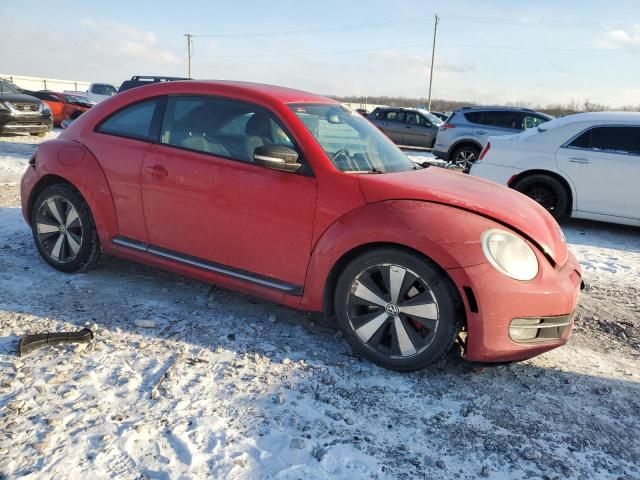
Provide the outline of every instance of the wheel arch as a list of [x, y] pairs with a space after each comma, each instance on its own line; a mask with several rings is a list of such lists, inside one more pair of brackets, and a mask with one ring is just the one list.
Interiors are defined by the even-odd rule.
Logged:
[[111, 191], [102, 168], [91, 152], [82, 145], [74, 141], [58, 139], [43, 143], [39, 146], [35, 156], [35, 164], [37, 180], [29, 193], [26, 212], [30, 218], [36, 197], [46, 188], [52, 185], [63, 183], [71, 185], [86, 201], [93, 216], [101, 244], [108, 248], [111, 238], [118, 233], [117, 219]]
[[457, 294], [457, 300], [463, 307], [462, 309], [465, 313], [462, 323], [466, 326], [466, 310], [464, 306], [463, 298], [456, 283], [446, 270], [435, 261], [419, 250], [403, 244], [392, 242], [370, 242], [354, 247], [343, 254], [333, 265], [329, 273], [324, 286], [323, 295], [323, 309], [326, 317], [329, 318], [333, 317], [335, 313], [334, 306], [335, 290], [339, 277], [349, 263], [354, 259], [370, 250], [380, 248], [391, 248], [411, 253], [418, 256], [424, 260], [429, 262], [448, 278]]
[[70, 181], [65, 178], [55, 174], [48, 174], [43, 176], [42, 176], [34, 186], [29, 195], [27, 203], [27, 209], [28, 219], [31, 219], [34, 203], [36, 199], [40, 194], [44, 190], [49, 187], [58, 184], [66, 184], [71, 185], [74, 189], [78, 190]]
[[462, 146], [469, 145], [473, 146], [482, 151], [483, 147], [477, 140], [470, 138], [464, 138], [458, 140], [452, 144], [448, 151], [446, 160], [451, 160], [453, 154], [456, 150]]
[[517, 183], [524, 179], [533, 175], [546, 175], [559, 181], [563, 185], [568, 196], [568, 211], [565, 213], [570, 216], [576, 208], [575, 201], [576, 196], [572, 185], [564, 176], [554, 171], [542, 169], [532, 169], [517, 174], [510, 179], [507, 184], [510, 188], [514, 188]]

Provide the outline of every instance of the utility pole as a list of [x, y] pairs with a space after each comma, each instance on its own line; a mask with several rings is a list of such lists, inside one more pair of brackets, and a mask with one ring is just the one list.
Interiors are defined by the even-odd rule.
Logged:
[[428, 111], [431, 111], [431, 100], [432, 88], [433, 74], [435, 59], [435, 54], [436, 40], [437, 30], [440, 18], [436, 13], [435, 17], [434, 32], [433, 42], [431, 63], [430, 72], [429, 86], [428, 97]]
[[189, 33], [183, 35], [187, 38], [188, 59], [188, 78], [191, 79], [191, 67], [192, 47], [192, 41], [193, 35]]

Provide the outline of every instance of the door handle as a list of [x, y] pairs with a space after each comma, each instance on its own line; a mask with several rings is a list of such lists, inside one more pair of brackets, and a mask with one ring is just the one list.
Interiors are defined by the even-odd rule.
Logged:
[[481, 135], [487, 134], [486, 133], [486, 131], [477, 131], [474, 133]]
[[164, 166], [160, 165], [153, 165], [155, 166], [145, 168], [145, 172], [157, 178], [162, 178], [168, 176], [168, 173]]
[[409, 129], [413, 128], [412, 127], [408, 125], [404, 128]]
[[585, 158], [581, 158], [571, 157], [570, 159], [569, 157], [569, 162], [583, 164], [587, 164], [591, 163], [591, 160]]

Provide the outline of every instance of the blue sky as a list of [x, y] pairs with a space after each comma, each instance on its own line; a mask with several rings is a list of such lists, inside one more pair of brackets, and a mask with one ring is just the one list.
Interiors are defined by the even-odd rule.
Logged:
[[437, 0], [382, 0], [302, 2], [285, 0], [257, 1], [213, 1], [197, 0], [140, 2], [115, 0], [97, 2], [62, 0], [54, 6], [47, 0], [25, 0], [0, 0], [3, 37], [0, 47], [0, 73], [119, 83], [134, 74], [186, 75], [186, 32], [194, 33], [193, 77], [236, 79], [278, 84], [329, 94], [426, 96], [433, 29], [433, 14], [440, 14], [433, 97], [487, 103], [525, 102], [531, 104], [589, 100], [614, 106], [640, 102], [640, 0], [596, 1]]

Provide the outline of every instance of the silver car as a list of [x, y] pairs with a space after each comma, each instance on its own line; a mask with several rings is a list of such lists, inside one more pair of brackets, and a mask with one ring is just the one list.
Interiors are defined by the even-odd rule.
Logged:
[[532, 128], [552, 119], [553, 117], [530, 109], [510, 107], [465, 107], [452, 113], [450, 117], [439, 127], [433, 150], [433, 154], [437, 157], [461, 167], [467, 172], [476, 160], [487, 142], [488, 136], [498, 136], [518, 133], [528, 128]]
[[380, 129], [384, 133], [395, 143], [399, 145], [429, 148], [433, 147], [439, 126], [442, 124], [442, 120], [425, 110], [408, 108], [377, 107], [372, 113], [367, 116], [367, 119]]

